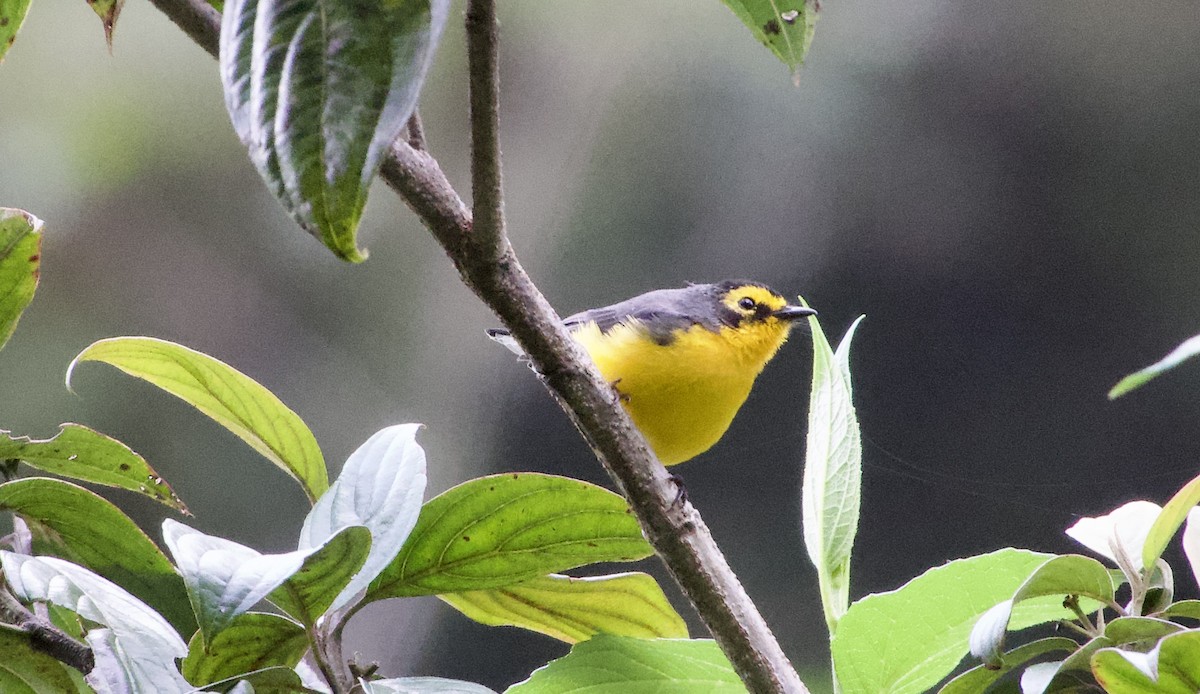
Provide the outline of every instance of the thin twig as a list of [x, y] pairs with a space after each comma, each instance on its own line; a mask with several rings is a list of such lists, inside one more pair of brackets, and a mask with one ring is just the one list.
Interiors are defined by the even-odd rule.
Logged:
[[218, 57], [221, 19], [221, 14], [205, 0], [150, 0], [152, 4], [178, 26], [197, 44], [214, 57]]
[[[677, 491], [618, 401], [613, 390], [563, 327], [560, 319], [522, 268], [504, 233], [498, 141], [495, 122], [498, 89], [494, 0], [471, 0], [468, 11], [468, 40], [471, 68], [473, 160], [472, 173], [476, 219], [444, 175], [436, 160], [428, 152], [415, 149], [402, 137], [394, 143], [379, 173], [416, 213], [445, 250], [463, 280], [499, 317], [543, 376], [548, 388], [587, 440], [633, 508], [647, 536], [751, 692], [808, 692], [725, 560], [704, 523], [690, 503], [675, 503]], [[151, 0], [170, 16], [174, 7], [197, 4], [200, 0]], [[220, 24], [209, 27], [215, 38]]]
[[471, 165], [475, 253], [498, 254], [506, 237], [503, 203], [501, 162], [498, 129], [499, 95], [498, 48], [498, 26], [495, 10], [495, 0], [468, 0], [465, 19], [467, 39], [469, 82], [469, 110], [471, 137]]
[[10, 593], [6, 587], [0, 587], [0, 616], [4, 621], [25, 633], [29, 639], [30, 646], [78, 670], [85, 675], [91, 672], [95, 665], [94, 656], [92, 650], [60, 630], [50, 622], [34, 615]]

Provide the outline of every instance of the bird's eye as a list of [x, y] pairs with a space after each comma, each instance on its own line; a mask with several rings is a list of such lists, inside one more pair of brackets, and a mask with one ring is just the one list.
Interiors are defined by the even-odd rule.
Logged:
[[755, 309], [756, 307], [755, 301], [749, 297], [742, 297], [738, 302], [738, 306], [744, 310], [751, 311]]

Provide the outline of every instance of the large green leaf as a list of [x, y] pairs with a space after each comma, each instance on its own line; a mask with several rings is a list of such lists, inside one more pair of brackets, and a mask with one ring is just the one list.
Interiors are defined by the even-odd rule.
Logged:
[[186, 507], [172, 489], [141, 456], [119, 441], [79, 424], [65, 423], [54, 437], [44, 440], [34, 440], [28, 437], [16, 437], [0, 429], [0, 459], [19, 459], [32, 467], [51, 473], [84, 481], [133, 491], [147, 496], [189, 515]]
[[796, 74], [796, 70], [802, 65], [813, 39], [820, 0], [722, 0], [761, 43], [765, 45]]
[[370, 185], [390, 144], [399, 136], [413, 110], [449, 12], [449, 0], [229, 0], [224, 9], [220, 43], [220, 64], [226, 102], [234, 127], [263, 178], [294, 219], [341, 258], [356, 262], [366, 258], [356, 245], [355, 234]]
[[361, 569], [345, 587], [329, 609], [335, 610], [345, 605], [362, 590], [392, 561], [407, 539], [419, 516], [426, 484], [426, 459], [423, 449], [414, 441], [419, 424], [404, 424], [386, 428], [373, 435], [350, 456], [337, 479], [317, 502], [306, 518], [300, 535], [299, 548], [305, 549], [321, 545], [342, 528], [354, 525], [366, 526], [372, 535], [370, 552]]
[[492, 626], [516, 626], [539, 632], [570, 643], [581, 641], [600, 633], [641, 638], [688, 638], [686, 623], [672, 607], [657, 582], [649, 575], [637, 572], [585, 578], [576, 578], [555, 574], [496, 589], [443, 594], [440, 598], [474, 620]]
[[67, 371], [68, 386], [77, 364], [90, 361], [107, 363], [133, 376], [143, 379], [184, 400], [235, 434], [272, 462], [299, 481], [310, 499], [315, 501], [328, 487], [328, 475], [321, 452], [315, 438], [300, 417], [263, 386], [226, 364], [207, 355], [168, 341], [146, 337], [116, 337], [95, 342], [75, 357]]
[[[12, 334], [22, 313], [32, 299], [38, 283], [40, 269], [40, 247], [43, 223], [39, 218], [21, 210], [0, 207], [0, 348], [4, 345]], [[19, 26], [25, 9], [18, 5], [10, 7], [5, 4], [7, 0], [0, 0], [0, 21], [11, 14]], [[0, 52], [0, 58], [14, 36], [9, 35]], [[5, 40], [5, 27], [0, 27], [0, 40]]]
[[206, 643], [231, 624], [234, 619], [268, 597], [291, 615], [309, 624], [321, 615], [361, 565], [370, 547], [370, 532], [360, 526], [345, 528], [319, 547], [280, 554], [265, 555], [230, 540], [205, 534], [168, 518], [163, 524], [164, 539], [181, 572]]
[[49, 655], [32, 647], [28, 636], [25, 632], [6, 624], [0, 624], [0, 692], [7, 694], [62, 694], [88, 691], [78, 687], [75, 680], [64, 665]]
[[542, 575], [600, 561], [634, 561], [653, 553], [623, 498], [597, 486], [569, 478], [531, 473], [511, 473], [474, 479], [449, 490], [426, 503], [404, 549], [375, 580], [368, 591], [367, 600], [495, 588], [525, 581]]
[[269, 613], [249, 612], [240, 615], [227, 627], [206, 644], [200, 633], [196, 633], [189, 644], [189, 652], [182, 664], [182, 673], [189, 682], [200, 687], [250, 672], [274, 666], [295, 667], [309, 647], [306, 631], [301, 625], [285, 617]]
[[[661, 639], [649, 640], [601, 635], [575, 645], [567, 656], [553, 661], [532, 673], [530, 678], [509, 688], [505, 694], [563, 694], [586, 691], [590, 694], [627, 694], [649, 692], [688, 694], [694, 692], [710, 694], [745, 694], [746, 688], [714, 641]], [[847, 693], [869, 690], [842, 689]]]
[[1121, 379], [1108, 393], [1109, 399], [1114, 399], [1133, 390], [1200, 353], [1200, 334], [1185, 341], [1159, 361]]
[[0, 485], [0, 508], [22, 514], [35, 536], [43, 540], [39, 548], [80, 564], [124, 588], [168, 619], [180, 634], [191, 634], [196, 627], [182, 579], [156, 545], [117, 507], [92, 492], [64, 481], [42, 478], [26, 478]]
[[[830, 646], [839, 683], [843, 692], [870, 692], [874, 694], [916, 694], [927, 690], [951, 672], [967, 652], [967, 640], [975, 622], [996, 604], [1011, 597], [1029, 576], [1053, 556], [1009, 548], [987, 554], [954, 561], [930, 570], [894, 591], [870, 595], [854, 603], [840, 621]], [[1061, 604], [1061, 596], [1025, 600], [1014, 609], [1010, 626], [1017, 629], [1072, 615]]]
[[818, 573], [819, 588], [826, 620], [831, 633], [848, 606], [851, 553], [859, 519], [861, 484], [861, 435], [853, 404], [849, 366], [849, 348], [855, 330], [862, 318], [857, 319], [847, 331], [836, 352], [831, 348], [816, 318], [809, 317], [814, 353], [813, 377], [808, 420], [802, 501], [803, 531], [808, 554]]
[[83, 617], [105, 627], [90, 630], [86, 639], [95, 656], [96, 666], [87, 677], [87, 682], [100, 691], [128, 692], [132, 694], [183, 694], [191, 689], [176, 669], [174, 659], [186, 656], [187, 646], [170, 625], [152, 609], [115, 584], [79, 566], [51, 557], [33, 557], [0, 550], [0, 565], [9, 584], [17, 597], [27, 601], [46, 601], [71, 609]]

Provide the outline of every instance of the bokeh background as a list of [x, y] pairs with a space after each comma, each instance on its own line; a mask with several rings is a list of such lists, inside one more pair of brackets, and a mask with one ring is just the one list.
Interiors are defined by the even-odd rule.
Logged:
[[[834, 337], [865, 312], [853, 355], [857, 404], [866, 438], [863, 511], [852, 595], [890, 589], [948, 559], [1006, 546], [1073, 552], [1063, 527], [1135, 497], [1162, 501], [1200, 468], [1200, 366], [1188, 366], [1113, 404], [1106, 388], [1200, 330], [1200, 26], [1193, 3], [1062, 2], [827, 1], [799, 87], [718, 1], [510, 2], [502, 3], [503, 136], [511, 236], [529, 271], [563, 314], [660, 287], [747, 276], [809, 299]], [[430, 465], [430, 494], [490, 471], [547, 470], [606, 483], [588, 451], [530, 373], [483, 336], [496, 321], [460, 283], [437, 246], [390, 191], [377, 186], [360, 235], [372, 258], [360, 267], [343, 264], [293, 226], [259, 180], [226, 120], [215, 62], [144, 1], [126, 6], [111, 55], [86, 4], [37, 2], [0, 73], [0, 204], [28, 209], [47, 221], [41, 289], [0, 361], [0, 428], [46, 438], [64, 421], [82, 422], [118, 437], [143, 454], [190, 505], [198, 527], [270, 552], [292, 549], [307, 505], [296, 485], [229, 434], [167, 395], [100, 365], [80, 369], [71, 395], [62, 380], [71, 357], [98, 338], [139, 333], [175, 340], [223, 359], [267, 385], [312, 425], [333, 471], [370, 434], [389, 423], [420, 421]], [[824, 687], [827, 654], [819, 602], [799, 526], [799, 491], [811, 349], [800, 334], [770, 366], [724, 441], [682, 470], [690, 495], [800, 670]], [[567, 648], [541, 636], [473, 624], [432, 598], [382, 603], [355, 619], [348, 644], [391, 675], [428, 674], [472, 679], [501, 689]], [[463, 36], [457, 6], [421, 103], [433, 150], [457, 186], [468, 181]], [[156, 536], [165, 510], [129, 495], [106, 491]], [[1180, 594], [1196, 594], [1192, 579], [1179, 570]]]

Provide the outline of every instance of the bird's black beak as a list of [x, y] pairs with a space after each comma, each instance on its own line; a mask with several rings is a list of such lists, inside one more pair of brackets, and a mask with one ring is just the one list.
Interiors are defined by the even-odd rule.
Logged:
[[775, 311], [770, 314], [778, 319], [790, 321], [797, 320], [803, 317], [817, 315], [817, 311], [807, 307], [792, 305], [787, 305]]

